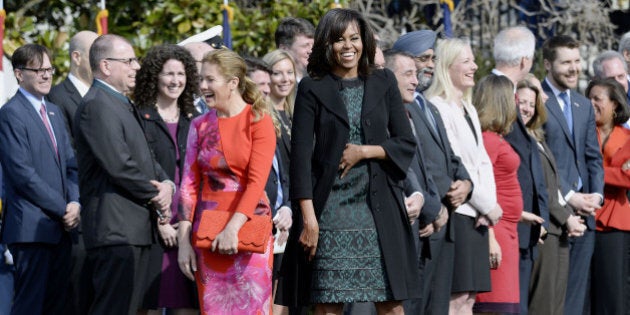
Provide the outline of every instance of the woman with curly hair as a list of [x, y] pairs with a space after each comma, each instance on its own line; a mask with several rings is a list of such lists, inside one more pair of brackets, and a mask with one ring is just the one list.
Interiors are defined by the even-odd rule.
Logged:
[[[192, 120], [197, 114], [194, 105], [194, 94], [198, 89], [198, 76], [195, 61], [187, 50], [176, 45], [160, 45], [149, 50], [143, 61], [142, 67], [137, 74], [134, 96], [145, 128], [145, 136], [160, 165], [179, 188], [182, 176], [188, 131]], [[193, 282], [187, 279], [178, 267], [177, 258], [177, 231], [179, 223], [175, 214], [169, 224], [155, 225], [160, 238], [160, 244], [154, 245], [151, 251], [151, 264], [148, 269], [148, 278], [143, 307], [145, 309], [169, 308], [174, 310], [173, 314], [196, 314], [197, 300]], [[172, 204], [172, 213], [177, 213], [179, 196], [175, 194]]]

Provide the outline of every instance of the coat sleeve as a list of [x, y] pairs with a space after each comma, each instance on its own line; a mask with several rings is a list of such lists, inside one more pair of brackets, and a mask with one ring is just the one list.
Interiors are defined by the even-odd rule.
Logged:
[[78, 117], [79, 129], [98, 163], [107, 173], [114, 184], [120, 187], [136, 199], [147, 201], [158, 194], [158, 190], [149, 181], [155, 179], [148, 177], [140, 168], [138, 162], [133, 157], [130, 149], [125, 139], [125, 133], [124, 122], [107, 106], [93, 101], [84, 104], [85, 108]]
[[291, 135], [291, 140], [290, 177], [290, 184], [289, 191], [291, 200], [308, 199], [313, 199], [312, 172], [312, 158], [314, 142], [314, 131], [317, 103], [307, 84], [308, 81], [303, 80], [300, 84], [296, 98]]
[[416, 144], [402, 100], [398, 86], [395, 77], [392, 72], [386, 69], [388, 88], [386, 94], [389, 116], [388, 128], [389, 136], [385, 141], [380, 144], [384, 149], [393, 168], [391, 169], [394, 173], [389, 175], [395, 178], [404, 179], [409, 166], [415, 154]]
[[[19, 113], [13, 108], [4, 108], [0, 113], [0, 155], [4, 172], [3, 176], [11, 182], [16, 190], [21, 192], [21, 196], [39, 208], [51, 218], [61, 219], [65, 213], [66, 205], [66, 200], [64, 195], [62, 195], [56, 190], [49, 186], [43, 178], [36, 172], [32, 150], [38, 150], [30, 146], [30, 139], [29, 131], [35, 126], [28, 126], [24, 121], [23, 113]], [[51, 156], [49, 158], [55, 158]]]
[[588, 171], [589, 189], [589, 193], [596, 193], [603, 196], [604, 184], [604, 176], [603, 163], [597, 135], [596, 126], [593, 109], [589, 101], [587, 105], [588, 109], [588, 122], [586, 128], [586, 135], [584, 152]]
[[197, 202], [200, 194], [201, 184], [201, 171], [197, 160], [199, 152], [198, 133], [199, 131], [198, 124], [203, 117], [192, 121], [188, 134], [185, 158], [183, 173], [180, 185], [180, 206], [178, 216], [179, 220], [187, 220], [192, 222]]

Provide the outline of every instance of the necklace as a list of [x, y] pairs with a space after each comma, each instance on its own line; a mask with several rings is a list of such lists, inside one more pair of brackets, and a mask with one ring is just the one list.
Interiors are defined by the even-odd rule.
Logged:
[[170, 115], [172, 116], [170, 117], [166, 117], [167, 110], [162, 109], [156, 105], [156, 108], [160, 116], [165, 122], [170, 123], [175, 123], [179, 121], [179, 115], [180, 115], [179, 111], [177, 107], [175, 107], [175, 113]]

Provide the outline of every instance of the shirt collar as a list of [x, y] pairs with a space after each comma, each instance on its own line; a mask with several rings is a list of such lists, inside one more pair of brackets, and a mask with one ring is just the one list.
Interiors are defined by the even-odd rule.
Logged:
[[41, 106], [41, 104], [45, 102], [44, 98], [39, 99], [23, 88], [19, 86], [19, 90], [26, 98], [31, 104], [33, 106], [37, 113], [39, 113]]
[[87, 93], [90, 87], [71, 73], [68, 73], [68, 78], [72, 83], [78, 91], [82, 98], [83, 97], [87, 94]]

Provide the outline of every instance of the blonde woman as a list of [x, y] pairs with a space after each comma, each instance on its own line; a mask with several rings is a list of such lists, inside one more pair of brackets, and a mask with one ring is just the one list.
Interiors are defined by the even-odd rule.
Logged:
[[490, 291], [490, 263], [487, 255], [489, 251], [487, 226], [496, 224], [502, 215], [502, 210], [497, 202], [494, 176], [491, 162], [484, 147], [480, 124], [476, 110], [471, 103], [472, 88], [475, 84], [474, 75], [477, 69], [471, 47], [467, 41], [460, 39], [446, 39], [439, 43], [436, 49], [437, 60], [434, 76], [434, 81], [425, 93], [427, 97], [437, 108], [443, 119], [448, 138], [451, 143], [454, 153], [460, 157], [473, 182], [474, 188], [470, 199], [456, 209], [451, 219], [456, 230], [454, 269], [449, 314], [471, 314], [477, 292]]

